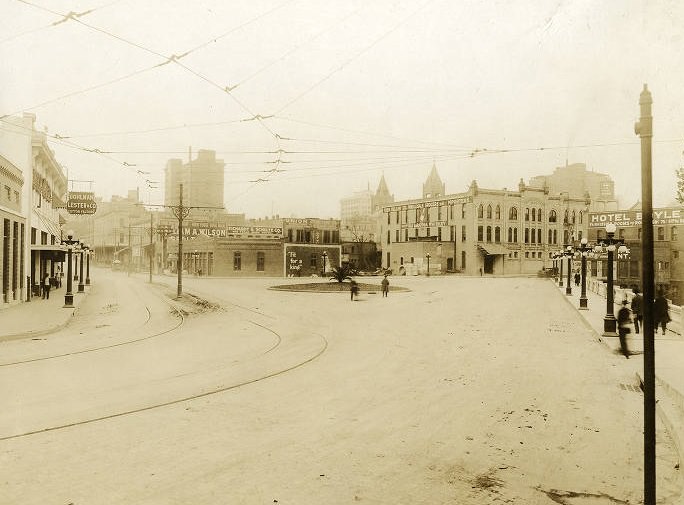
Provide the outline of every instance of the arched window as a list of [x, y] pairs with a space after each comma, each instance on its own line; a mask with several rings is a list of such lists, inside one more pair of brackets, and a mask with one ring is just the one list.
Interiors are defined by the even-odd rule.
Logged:
[[579, 224], [583, 224], [583, 215], [584, 215], [583, 211], [580, 211], [579, 214]]
[[547, 243], [550, 244], [552, 244], [553, 243], [552, 238], [553, 238], [553, 234], [552, 230], [549, 229], [548, 232], [548, 239]]
[[525, 208], [524, 216], [524, 220], [527, 221], [529, 221], [530, 217], [530, 210], [529, 208]]
[[491, 226], [487, 226], [486, 231], [486, 240], [487, 242], [491, 242], [492, 240], [492, 228]]
[[513, 229], [514, 233], [514, 238], [513, 242], [516, 243], [518, 242], [518, 229], [517, 227]]
[[532, 221], [536, 221], [536, 209], [534, 208], [532, 208]]
[[484, 210], [484, 208], [482, 204], [481, 203], [478, 207], [478, 218], [483, 218]]
[[537, 215], [538, 217], [538, 221], [541, 222], [543, 221], [542, 209], [540, 208], [539, 207]]
[[509, 227], [508, 230], [508, 241], [509, 243], [513, 242], [513, 232], [511, 227]]
[[487, 219], [491, 219], [492, 217], [492, 209], [491, 205], [488, 205], [487, 208], [487, 213], [486, 215]]
[[512, 220], [517, 220], [518, 218], [517, 208], [515, 207], [511, 207], [509, 210], [509, 219]]
[[566, 209], [565, 211], [564, 218], [564, 224], [569, 224], [569, 210]]
[[532, 244], [536, 243], [536, 236], [535, 229], [533, 228], [530, 230], [531, 232], [530, 236], [531, 234], [530, 240]]
[[499, 226], [496, 226], [495, 229], [495, 234], [494, 238], [496, 243], [502, 242], [501, 241], [501, 231]]
[[529, 229], [527, 228], [525, 228], [524, 235], [524, 243], [529, 243]]
[[556, 223], [557, 221], [557, 215], [555, 210], [551, 210], [549, 213], [549, 223]]
[[572, 212], [572, 224], [575, 224], [576, 222], [576, 214], [574, 209]]
[[497, 205], [495, 211], [495, 217], [497, 220], [501, 219], [501, 209], [499, 205]]
[[540, 245], [542, 242], [542, 229], [540, 228], [538, 229], [537, 230], [537, 241]]
[[557, 230], [553, 230], [553, 244], [557, 244], [558, 242], [557, 234]]

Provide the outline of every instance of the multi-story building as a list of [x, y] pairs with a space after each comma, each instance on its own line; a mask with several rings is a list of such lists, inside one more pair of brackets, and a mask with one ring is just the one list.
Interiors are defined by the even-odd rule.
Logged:
[[2, 291], [2, 304], [8, 304], [17, 302], [21, 300], [24, 286], [25, 255], [26, 245], [25, 240], [26, 220], [23, 210], [22, 199], [24, 180], [22, 172], [10, 161], [0, 154], [0, 223], [2, 223], [2, 242], [0, 248], [0, 283]]
[[[679, 205], [665, 208], [653, 208], [654, 279], [656, 291], [663, 289], [673, 303], [678, 305], [684, 302], [684, 259], [682, 255], [684, 244], [681, 231], [684, 224], [684, 211]], [[605, 224], [612, 223], [616, 225], [615, 238], [622, 240], [629, 250], [628, 254], [616, 254], [614, 264], [614, 277], [616, 285], [626, 288], [638, 287], [643, 290], [642, 273], [642, 219], [640, 203], [628, 209], [609, 212], [597, 212], [589, 214], [589, 242], [594, 244], [606, 238]], [[607, 257], [604, 253], [600, 258], [589, 259], [588, 270], [591, 276], [605, 279], [607, 274]]]
[[526, 186], [521, 179], [517, 191], [481, 189], [474, 180], [467, 192], [454, 194], [445, 194], [445, 189], [434, 166], [423, 188], [423, 198], [398, 202], [383, 207], [382, 243], [383, 253], [383, 267], [392, 269], [394, 273], [428, 273], [440, 273], [458, 271], [472, 275], [481, 274], [530, 274], [551, 266], [551, 256], [565, 245], [581, 239], [586, 233], [588, 212], [590, 201], [586, 196], [578, 197], [568, 193], [552, 195], [548, 189]]
[[189, 155], [190, 162], [186, 163], [179, 159], [168, 159], [165, 170], [165, 205], [178, 205], [180, 198], [180, 185], [183, 184], [183, 204], [189, 206], [213, 208], [218, 212], [224, 207], [224, 170], [225, 164], [223, 160], [217, 159], [215, 151], [209, 150], [199, 150], [196, 159], [192, 160], [191, 151]]

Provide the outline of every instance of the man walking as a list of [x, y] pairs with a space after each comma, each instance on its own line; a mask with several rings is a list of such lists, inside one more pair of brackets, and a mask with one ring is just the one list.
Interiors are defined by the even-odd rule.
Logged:
[[625, 298], [622, 302], [622, 306], [619, 310], [617, 316], [618, 332], [621, 352], [628, 360], [630, 353], [627, 344], [627, 334], [631, 331], [629, 327], [630, 319], [630, 311], [627, 307], [627, 301]]
[[634, 327], [636, 335], [640, 332], [640, 326], [643, 320], [643, 297], [640, 293], [638, 288], [634, 287], [633, 290], [634, 295], [633, 295], [631, 303], [631, 308], [633, 315]]
[[381, 283], [382, 289], [383, 297], [387, 297], [388, 296], [389, 282], [387, 278], [387, 274], [386, 273]]
[[43, 299], [49, 299], [49, 297], [51, 286], [51, 279], [48, 273], [45, 273], [43, 281]]

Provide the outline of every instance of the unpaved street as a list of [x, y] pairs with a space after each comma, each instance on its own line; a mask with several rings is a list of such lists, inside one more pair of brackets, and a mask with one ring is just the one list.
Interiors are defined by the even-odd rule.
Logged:
[[[210, 306], [188, 297], [175, 313], [163, 300], [173, 293], [173, 278], [159, 279], [151, 289], [141, 277], [99, 271], [99, 282], [69, 328], [45, 340], [4, 342], [0, 386], [6, 407], [0, 415], [0, 454], [3, 470], [0, 503], [25, 504], [336, 504], [639, 503], [642, 483], [642, 395], [630, 387], [637, 383], [620, 358], [606, 350], [550, 281], [537, 279], [467, 278], [393, 278], [391, 283], [412, 289], [385, 297], [363, 292], [359, 301], [350, 303], [348, 294], [278, 292], [266, 289], [284, 279], [185, 279], [185, 290], [217, 305]], [[666, 500], [681, 491], [673, 466], [676, 459], [670, 439], [662, 432], [659, 438], [659, 495]], [[149, 316], [141, 315], [141, 304], [148, 306]], [[52, 358], [62, 347], [67, 355]]]

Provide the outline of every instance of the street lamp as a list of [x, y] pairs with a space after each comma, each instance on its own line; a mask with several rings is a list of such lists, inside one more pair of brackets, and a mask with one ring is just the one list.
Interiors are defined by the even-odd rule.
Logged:
[[84, 277], [83, 273], [84, 265], [83, 266], [84, 260], [84, 255], [86, 251], [85, 244], [81, 241], [79, 241], [80, 257], [80, 269], [78, 289], [79, 294], [84, 292]]
[[79, 264], [78, 260], [77, 249], [80, 244], [80, 240], [75, 240], [74, 243], [74, 273], [73, 278], [74, 282], [79, 280], [78, 273], [78, 264]]
[[196, 250], [194, 250], [191, 255], [192, 255], [193, 259], [193, 270], [195, 275], [197, 275], [198, 271], [197, 266], [197, 262], [199, 255], [198, 251]]
[[323, 251], [322, 255], [323, 261], [323, 274], [325, 277], [326, 270], [326, 266], [327, 254], [328, 256], [327, 251]]
[[89, 267], [90, 265], [91, 247], [87, 244], [85, 245], [86, 251], [86, 262], [87, 260], [86, 267], [86, 278], [85, 283], [88, 287], [90, 284]]
[[563, 287], [563, 262], [564, 252], [560, 250], [557, 254], [558, 260], [560, 267], [558, 279], [558, 283], [559, 287]]
[[426, 253], [427, 263], [427, 276], [431, 275], [430, 274], [430, 253]]
[[[613, 265], [614, 253], [616, 249], [616, 244], [622, 244], [623, 240], [614, 238], [614, 234], [617, 226], [613, 223], [608, 223], [605, 227], [607, 238], [603, 240], [595, 246], [594, 251], [597, 253], [607, 252], [607, 283], [606, 306], [606, 314], [604, 317], [604, 336], [616, 336], [616, 319], [614, 315], [614, 290]], [[625, 253], [627, 249], [623, 244], [620, 249], [620, 252]]]
[[588, 310], [588, 300], [586, 294], [586, 261], [589, 254], [590, 247], [588, 245], [588, 241], [586, 237], [583, 237], [580, 242], [580, 246], [578, 252], [581, 257], [581, 293], [579, 301], [579, 309], [584, 310]]
[[567, 276], [566, 291], [566, 295], [572, 295], [571, 279], [572, 267], [573, 248], [569, 244], [564, 252], [565, 257], [567, 257]]
[[66, 289], [64, 307], [67, 308], [73, 307], [72, 278], [72, 255], [75, 244], [79, 242], [78, 240], [73, 240], [73, 231], [69, 230], [67, 233], [67, 238], [62, 240], [62, 245], [67, 246], [67, 285]]

